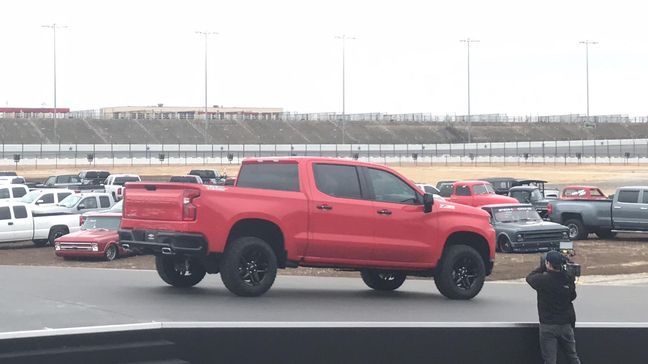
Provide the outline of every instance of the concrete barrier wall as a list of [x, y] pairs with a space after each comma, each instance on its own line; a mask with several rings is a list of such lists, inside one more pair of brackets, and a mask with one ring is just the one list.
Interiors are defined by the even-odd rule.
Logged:
[[[0, 363], [38, 362], [45, 358], [49, 362], [83, 363], [92, 362], [122, 362], [136, 360], [179, 360], [192, 363], [441, 363], [541, 363], [538, 345], [538, 329], [536, 324], [490, 323], [230, 323], [156, 323], [99, 329], [93, 328], [0, 334]], [[578, 352], [583, 363], [645, 363], [648, 358], [648, 324], [578, 324], [576, 331]], [[565, 363], [564, 358], [560, 358], [559, 363]]]

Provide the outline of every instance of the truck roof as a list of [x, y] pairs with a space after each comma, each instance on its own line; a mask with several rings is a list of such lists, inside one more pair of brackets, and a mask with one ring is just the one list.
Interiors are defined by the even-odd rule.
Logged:
[[598, 189], [598, 187], [589, 185], [567, 185], [569, 186], [565, 186], [564, 189]]
[[509, 204], [493, 204], [481, 206], [482, 209], [487, 208], [493, 209], [494, 208], [510, 208], [529, 207], [533, 207], [533, 205], [529, 204], [517, 204], [511, 203]]
[[478, 185], [489, 184], [491, 183], [487, 181], [477, 180], [462, 180], [458, 181], [456, 181], [454, 182], [455, 186], [457, 184], [470, 185], [468, 186]]
[[352, 159], [346, 158], [320, 157], [296, 156], [287, 156], [285, 157], [269, 157], [249, 158], [245, 158], [242, 162], [243, 165], [246, 164], [265, 163], [270, 162], [293, 162], [297, 163], [314, 162], [322, 162], [342, 164], [357, 165], [371, 167], [381, 166], [374, 163], [364, 162]]

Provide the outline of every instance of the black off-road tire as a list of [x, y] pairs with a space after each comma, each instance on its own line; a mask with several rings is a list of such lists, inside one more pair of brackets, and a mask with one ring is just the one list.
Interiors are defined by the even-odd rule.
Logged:
[[613, 239], [616, 237], [617, 233], [610, 230], [599, 230], [594, 233], [601, 239]]
[[50, 230], [50, 231], [47, 242], [49, 246], [54, 246], [55, 242], [56, 239], [60, 237], [69, 233], [69, 230], [65, 227], [55, 227]]
[[249, 297], [260, 296], [269, 290], [273, 284], [275, 280], [277, 272], [277, 260], [275, 252], [269, 244], [263, 240], [257, 237], [240, 237], [230, 243], [227, 247], [223, 255], [220, 266], [220, 272], [222, 281], [229, 291], [239, 296]]
[[172, 286], [177, 287], [191, 287], [199, 283], [206, 276], [206, 271], [202, 264], [198, 259], [179, 256], [159, 255], [156, 258], [156, 270], [163, 281]]
[[568, 219], [564, 224], [569, 230], [569, 236], [571, 240], [582, 240], [587, 239], [588, 233], [585, 228], [581, 220], [575, 218], [573, 219]]
[[365, 284], [372, 289], [382, 291], [392, 291], [397, 289], [403, 284], [407, 277], [404, 273], [397, 271], [366, 270], [361, 270], [361, 276]]
[[511, 242], [509, 238], [505, 236], [501, 236], [498, 240], [497, 246], [500, 252], [505, 253], [512, 253], [513, 251], [513, 247]]
[[485, 264], [481, 256], [474, 248], [466, 245], [451, 245], [446, 248], [439, 265], [436, 270], [434, 282], [437, 288], [444, 296], [450, 299], [461, 300], [467, 300], [476, 296], [481, 290], [483, 286], [486, 274]]

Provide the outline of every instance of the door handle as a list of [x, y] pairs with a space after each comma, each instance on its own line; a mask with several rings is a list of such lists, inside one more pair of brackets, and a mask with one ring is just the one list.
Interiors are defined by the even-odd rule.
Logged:
[[381, 209], [383, 210], [378, 210], [377, 213], [383, 215], [390, 215], [393, 213], [390, 210], [386, 209]]
[[621, 209], [621, 206], [614, 206], [615, 209]]
[[8, 225], [12, 225], [15, 223], [12, 222], [8, 222]]
[[329, 211], [327, 210], [332, 210], [333, 207], [327, 204], [321, 204], [317, 206], [316, 205], [317, 209], [324, 210]]
[[639, 209], [644, 210], [648, 210], [648, 207], [642, 207]]

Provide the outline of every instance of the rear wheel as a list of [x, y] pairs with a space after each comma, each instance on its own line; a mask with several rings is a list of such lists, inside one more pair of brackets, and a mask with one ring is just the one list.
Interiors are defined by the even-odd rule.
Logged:
[[404, 282], [406, 278], [405, 274], [401, 272], [395, 271], [364, 270], [361, 271], [361, 276], [365, 284], [371, 288], [376, 290], [385, 291], [390, 291], [398, 289]]
[[573, 240], [583, 240], [587, 238], [588, 234], [581, 220], [579, 219], [569, 219], [564, 224], [569, 230], [569, 237]]
[[481, 290], [483, 286], [485, 278], [485, 265], [483, 259], [475, 249], [466, 245], [453, 245], [446, 248], [442, 259], [437, 269], [435, 276], [435, 284], [439, 291], [446, 297], [451, 299], [464, 300], [470, 299], [476, 296]]
[[203, 279], [206, 274], [206, 272], [202, 264], [196, 259], [178, 256], [166, 256], [156, 256], [156, 270], [163, 281], [170, 285], [177, 287], [191, 287], [197, 284]]
[[256, 237], [240, 237], [229, 244], [225, 251], [220, 268], [221, 278], [225, 286], [233, 293], [237, 295], [250, 297], [255, 296], [260, 296], [270, 289], [273, 284], [276, 277], [277, 269], [277, 259], [274, 251], [268, 243], [261, 239]]
[[56, 239], [69, 233], [68, 229], [64, 227], [55, 227], [50, 230], [47, 241], [49, 245], [54, 246], [55, 242]]

